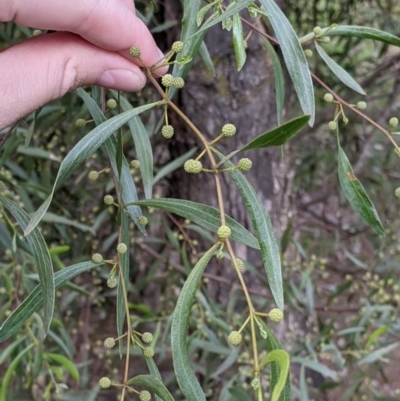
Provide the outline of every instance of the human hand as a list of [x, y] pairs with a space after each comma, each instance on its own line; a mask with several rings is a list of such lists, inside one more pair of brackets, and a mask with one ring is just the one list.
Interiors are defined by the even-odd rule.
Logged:
[[[134, 46], [141, 48], [141, 58], [146, 66], [153, 65], [164, 56], [157, 47], [152, 36], [142, 21], [135, 16], [135, 7], [132, 0], [31, 0], [27, 1], [9, 0], [0, 0], [0, 22], [13, 21], [19, 24], [40, 29], [55, 30], [59, 32], [33, 37], [11, 47], [0, 53], [0, 129], [4, 128], [25, 115], [52, 100], [61, 97], [70, 90], [80, 86], [96, 84], [105, 87], [128, 91], [138, 91], [145, 85], [146, 77], [129, 54], [129, 47]], [[165, 67], [156, 71], [160, 74], [166, 73]]]

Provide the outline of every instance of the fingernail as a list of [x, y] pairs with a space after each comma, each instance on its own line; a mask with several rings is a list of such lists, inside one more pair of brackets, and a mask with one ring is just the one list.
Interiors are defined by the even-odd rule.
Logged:
[[142, 76], [132, 71], [122, 70], [109, 70], [104, 72], [97, 81], [97, 84], [104, 87], [122, 90], [127, 91], [136, 91], [140, 90], [144, 87], [145, 83], [145, 75]]

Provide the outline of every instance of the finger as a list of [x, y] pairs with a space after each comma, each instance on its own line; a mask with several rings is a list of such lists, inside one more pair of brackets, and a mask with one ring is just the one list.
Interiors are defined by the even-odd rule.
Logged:
[[68, 33], [55, 33], [48, 35], [44, 35], [32, 38], [9, 48], [0, 54], [0, 63], [2, 72], [0, 76], [0, 125], [1, 129], [32, 111], [52, 100], [61, 97], [67, 92], [79, 86], [98, 84], [105, 87], [128, 91], [136, 91], [141, 89], [147, 80], [140, 68], [118, 53], [98, 48], [76, 35]]
[[141, 48], [141, 57], [145, 65], [150, 66], [161, 60], [162, 56], [151, 34], [143, 22], [135, 16], [133, 1], [129, 4], [129, 0], [54, 0], [50, 1], [38, 0], [25, 1], [21, 0], [1, 0], [0, 11], [0, 21], [13, 20], [20, 24], [41, 29], [72, 32], [77, 34], [94, 44], [105, 49], [121, 52], [128, 57], [128, 50], [132, 45]]

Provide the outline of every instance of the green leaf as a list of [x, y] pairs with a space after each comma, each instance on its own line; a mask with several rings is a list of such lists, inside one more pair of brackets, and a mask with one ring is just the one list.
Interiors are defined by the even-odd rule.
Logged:
[[[221, 224], [219, 211], [215, 208], [210, 206], [186, 200], [167, 198], [159, 198], [134, 202], [136, 205], [152, 207], [168, 212], [173, 213], [190, 220], [202, 227], [216, 233]], [[226, 216], [227, 225], [231, 228], [232, 232], [231, 239], [256, 249], [260, 249], [256, 238], [251, 233], [229, 216]]]
[[215, 76], [216, 74], [214, 66], [206, 44], [202, 40], [199, 50], [199, 56], [202, 61], [207, 69], [209, 71]]
[[290, 359], [289, 355], [286, 351], [282, 349], [277, 349], [279, 350], [274, 350], [268, 353], [260, 362], [260, 368], [262, 369], [267, 363], [276, 362], [279, 367], [280, 372], [279, 373], [279, 378], [273, 389], [272, 394], [271, 401], [278, 401], [283, 391], [288, 377], [290, 365]]
[[196, 16], [196, 21], [198, 26], [200, 26], [202, 23], [208, 11], [214, 6], [216, 2], [215, 1], [213, 2], [208, 4], [201, 8], [198, 12]]
[[[54, 312], [55, 296], [55, 286], [52, 261], [44, 239], [39, 230], [35, 227], [26, 238], [33, 253], [40, 281], [40, 285], [42, 292], [42, 296], [44, 308], [43, 317], [44, 335], [46, 335], [49, 329]], [[16, 204], [7, 198], [0, 195], [0, 202], [14, 217], [22, 229], [26, 229], [30, 218], [29, 215]]]
[[380, 348], [372, 352], [360, 360], [357, 364], [359, 366], [365, 365], [366, 364], [370, 364], [382, 359], [385, 355], [389, 353], [399, 346], [399, 342], [397, 342]]
[[321, 363], [316, 360], [309, 359], [301, 357], [293, 357], [292, 359], [292, 363], [297, 363], [308, 368], [313, 370], [319, 373], [325, 377], [328, 378], [335, 380], [337, 379], [337, 374], [333, 370], [329, 368], [325, 365]]
[[232, 29], [233, 41], [234, 53], [238, 71], [240, 71], [244, 65], [246, 60], [246, 43], [243, 36], [243, 28], [239, 13], [233, 14], [233, 31]]
[[309, 125], [313, 126], [315, 118], [315, 107], [313, 86], [311, 76], [306, 58], [297, 36], [292, 26], [284, 14], [273, 0], [260, 0], [266, 11], [271, 15], [269, 19], [280, 44], [284, 60], [299, 100], [302, 109], [305, 114], [310, 115]]
[[388, 331], [390, 327], [388, 326], [382, 326], [373, 331], [373, 332], [369, 337], [364, 348], [367, 349], [372, 345], [373, 345], [376, 339], [377, 339]]
[[323, 36], [339, 36], [356, 37], [366, 39], [370, 39], [378, 41], [400, 47], [400, 38], [389, 33], [372, 28], [360, 26], [339, 26], [332, 29], [326, 30], [323, 34]]
[[90, 156], [120, 127], [134, 117], [143, 112], [163, 103], [163, 101], [151, 103], [120, 114], [108, 120], [95, 128], [78, 142], [70, 151], [62, 162], [53, 187], [50, 195], [40, 207], [33, 215], [28, 225], [25, 230], [25, 235], [28, 235], [37, 225], [40, 221], [50, 205], [54, 193], [61, 185], [80, 165], [84, 160]]
[[71, 360], [64, 356], [59, 354], [53, 353], [47, 353], [45, 354], [46, 358], [51, 359], [55, 361], [64, 367], [70, 374], [73, 379], [79, 384], [80, 378], [79, 372], [75, 365]]
[[[37, 311], [43, 304], [43, 295], [41, 286], [37, 285], [24, 301], [10, 314], [6, 320], [0, 327], [0, 342], [5, 341], [18, 331], [25, 323], [35, 311]], [[56, 290], [73, 278], [80, 274], [100, 265], [89, 262], [78, 263], [55, 273], [54, 276]]]
[[320, 56], [325, 62], [332, 72], [347, 86], [351, 89], [358, 93], [362, 95], [367, 95], [361, 87], [348, 72], [335, 62], [325, 51], [318, 43], [317, 41], [314, 41], [314, 44]]
[[347, 199], [352, 206], [360, 215], [370, 227], [374, 229], [379, 235], [385, 235], [385, 231], [374, 206], [372, 202], [369, 198], [359, 180], [355, 176], [353, 172], [352, 167], [346, 155], [338, 143], [338, 173], [341, 187]]
[[271, 58], [274, 75], [276, 96], [277, 118], [278, 125], [282, 125], [282, 116], [284, 104], [285, 92], [285, 82], [284, 75], [280, 60], [274, 48], [266, 38], [262, 37], [260, 38], [266, 47]]
[[185, 283], [178, 298], [173, 316], [171, 331], [171, 344], [174, 369], [177, 381], [182, 392], [188, 401], [206, 401], [204, 393], [190, 364], [188, 353], [187, 344], [188, 333], [187, 332], [190, 312], [202, 275], [209, 262], [219, 245], [215, 244], [212, 248], [205, 253], [192, 270]]
[[[254, 189], [246, 178], [240, 171], [234, 170], [230, 174], [238, 189], [244, 201], [248, 213], [251, 219], [259, 244], [262, 256], [263, 263], [267, 275], [269, 286], [275, 301], [279, 309], [284, 310], [283, 288], [281, 267], [280, 254], [278, 245], [275, 236], [270, 218], [265, 208], [260, 202]], [[233, 167], [232, 163], [228, 161], [224, 165], [229, 168]]]
[[141, 386], [145, 388], [160, 397], [164, 401], [174, 401], [174, 399], [170, 393], [161, 381], [157, 378], [151, 375], [139, 375], [129, 380], [128, 381], [128, 385]]
[[43, 217], [42, 221], [54, 224], [59, 224], [68, 225], [76, 228], [82, 231], [86, 232], [90, 232], [93, 236], [97, 234], [96, 233], [95, 230], [91, 227], [85, 224], [80, 223], [72, 220], [69, 218], [62, 216], [57, 215], [50, 212], [46, 212]]

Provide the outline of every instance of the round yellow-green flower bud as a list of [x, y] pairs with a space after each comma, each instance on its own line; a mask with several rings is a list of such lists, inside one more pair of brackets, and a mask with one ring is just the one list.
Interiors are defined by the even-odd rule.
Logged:
[[237, 166], [240, 171], [245, 172], [249, 171], [252, 167], [252, 162], [250, 159], [246, 158], [241, 158], [243, 159], [240, 159]]
[[337, 127], [337, 123], [334, 121], [330, 121], [328, 124], [328, 128], [331, 130], [335, 130]]
[[172, 44], [172, 49], [175, 53], [179, 53], [183, 50], [184, 46], [184, 43], [181, 41], [177, 41]]
[[139, 58], [141, 54], [141, 52], [139, 48], [135, 46], [131, 46], [133, 47], [130, 47], [129, 51], [130, 55], [134, 58]]
[[0, 193], [4, 192], [6, 191], [6, 187], [3, 181], [0, 181]]
[[96, 181], [98, 179], [99, 175], [99, 173], [98, 172], [93, 170], [94, 171], [90, 171], [88, 177], [91, 180]]
[[117, 107], [117, 103], [115, 99], [109, 99], [107, 102], [107, 107], [110, 109], [115, 109]]
[[324, 96], [324, 101], [328, 103], [331, 103], [334, 99], [333, 95], [329, 93], [326, 93]]
[[153, 337], [152, 333], [148, 332], [146, 332], [142, 334], [142, 341], [145, 343], [151, 343], [153, 341]]
[[184, 79], [180, 77], [174, 77], [173, 80], [173, 86], [178, 89], [180, 89], [184, 87], [185, 83]]
[[113, 277], [112, 277], [107, 280], [107, 286], [110, 288], [115, 288], [117, 285], [117, 279]]
[[274, 322], [280, 322], [283, 318], [284, 314], [283, 313], [280, 309], [276, 308], [273, 308], [268, 314], [269, 318]]
[[391, 119], [390, 117], [389, 124], [390, 125], [393, 127], [396, 127], [397, 126], [399, 121], [398, 120], [396, 117], [392, 117]]
[[138, 219], [138, 221], [139, 225], [144, 226], [146, 226], [148, 224], [148, 220], [147, 217], [143, 216], [140, 216]]
[[310, 49], [306, 49], [304, 52], [304, 53], [307, 58], [311, 58], [313, 55], [313, 51]]
[[150, 401], [151, 399], [151, 395], [149, 391], [145, 390], [144, 390], [139, 393], [139, 397], [140, 401]]
[[167, 139], [171, 139], [174, 134], [174, 130], [173, 126], [169, 125], [166, 125], [162, 127], [162, 136]]
[[136, 169], [140, 168], [140, 162], [137, 160], [132, 160], [131, 163], [130, 162], [132, 168], [136, 170]]
[[143, 350], [143, 354], [146, 358], [150, 358], [154, 356], [154, 352], [153, 348], [149, 347], [145, 347]]
[[127, 245], [124, 243], [119, 243], [117, 246], [117, 250], [118, 254], [125, 254], [127, 251]]
[[174, 81], [174, 79], [172, 75], [170, 74], [166, 74], [162, 77], [161, 81], [162, 85], [167, 88], [172, 86]]
[[101, 388], [105, 389], [110, 387], [111, 385], [111, 380], [107, 377], [103, 377], [99, 380], [99, 384]]
[[225, 137], [232, 137], [236, 132], [236, 128], [234, 124], [228, 123], [229, 124], [225, 124], [222, 128], [222, 135]]
[[329, 43], [330, 42], [330, 38], [326, 36], [324, 37], [322, 37], [321, 40], [322, 43]]
[[239, 345], [242, 341], [242, 334], [237, 331], [231, 331], [228, 337], [228, 341], [231, 345], [235, 346]]
[[77, 119], [75, 123], [75, 126], [78, 128], [82, 128], [86, 126], [86, 121], [87, 120], [83, 119], [79, 118], [81, 119]]
[[114, 201], [114, 200], [113, 196], [109, 195], [106, 195], [103, 200], [105, 204], [109, 205], [113, 205]]
[[395, 196], [400, 198], [400, 187], [396, 189], [395, 192]]
[[231, 235], [231, 230], [228, 226], [224, 225], [218, 228], [217, 234], [220, 239], [228, 239]]
[[367, 103], [363, 102], [357, 102], [357, 109], [361, 110], [365, 110], [367, 107]]
[[316, 26], [313, 30], [314, 34], [316, 35], [320, 35], [322, 32], [322, 28], [318, 26]]
[[97, 253], [96, 253], [92, 255], [92, 261], [97, 264], [102, 263], [103, 261], [103, 256], [101, 254]]
[[184, 165], [184, 170], [188, 173], [198, 174], [199, 173], [202, 171], [202, 163], [193, 159], [190, 159], [186, 161]]
[[114, 347], [116, 343], [114, 338], [110, 337], [104, 340], [104, 344], [103, 342], [105, 348], [109, 348], [110, 349]]
[[[236, 259], [236, 264], [239, 271], [242, 272], [245, 270], [244, 263], [241, 259], [237, 258]], [[235, 264], [234, 264], [232, 260], [231, 265], [232, 269], [236, 270]]]
[[223, 252], [222, 251], [218, 251], [220, 252], [217, 252], [216, 256], [218, 260], [222, 260], [224, 256]]

